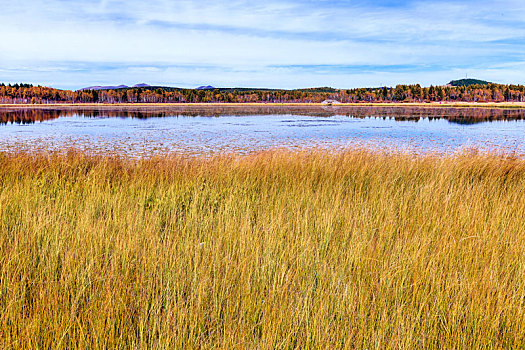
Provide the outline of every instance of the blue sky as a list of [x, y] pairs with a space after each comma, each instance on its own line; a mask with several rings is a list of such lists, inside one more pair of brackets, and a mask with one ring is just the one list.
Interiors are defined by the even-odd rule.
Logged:
[[258, 2], [243, 0], [216, 1], [122, 0], [27, 0], [22, 3], [3, 0], [0, 9], [0, 82], [25, 82], [74, 89], [92, 85], [148, 83], [154, 85], [189, 87], [200, 86], [289, 88], [323, 86], [343, 88], [390, 85], [401, 83], [444, 84], [453, 79], [469, 76], [504, 83], [525, 83], [525, 0], [382, 1], [268, 0]]

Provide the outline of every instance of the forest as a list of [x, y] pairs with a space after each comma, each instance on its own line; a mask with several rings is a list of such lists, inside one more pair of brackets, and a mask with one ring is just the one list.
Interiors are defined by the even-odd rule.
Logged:
[[432, 102], [525, 102], [525, 86], [521, 85], [481, 84], [466, 86], [437, 86], [423, 87], [418, 84], [410, 85], [398, 85], [394, 87], [364, 88], [345, 89], [319, 88], [289, 90], [267, 89], [227, 88], [203, 89], [189, 89], [166, 87], [146, 87], [100, 90], [64, 90], [28, 84], [1, 84], [0, 85], [0, 103], [9, 104], [93, 103], [250, 103], [320, 103], [326, 100], [334, 100], [342, 103], [407, 102], [417, 103]]

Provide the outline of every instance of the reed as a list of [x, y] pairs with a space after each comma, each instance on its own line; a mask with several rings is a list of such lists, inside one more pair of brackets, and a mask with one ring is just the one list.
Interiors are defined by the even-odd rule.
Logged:
[[262, 348], [523, 348], [525, 340], [525, 160], [493, 155], [420, 156], [362, 151], [337, 152], [276, 150], [243, 156], [234, 154], [204, 158], [169, 156], [140, 160], [112, 157], [98, 157], [72, 151], [67, 154], [0, 154], [0, 348]]

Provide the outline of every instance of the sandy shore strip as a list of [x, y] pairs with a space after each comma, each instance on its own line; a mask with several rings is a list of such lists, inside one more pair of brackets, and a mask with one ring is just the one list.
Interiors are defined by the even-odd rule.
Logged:
[[266, 106], [273, 106], [284, 107], [289, 106], [294, 107], [298, 106], [327, 107], [400, 107], [443, 108], [451, 107], [452, 108], [492, 108], [515, 109], [525, 108], [525, 102], [503, 102], [499, 103], [493, 102], [488, 103], [466, 102], [432, 102], [430, 103], [341, 103], [330, 105], [319, 103], [116, 103], [112, 104], [96, 103], [64, 103], [42, 104], [0, 104], [0, 108], [113, 108], [117, 107], [120, 108], [153, 107], [157, 108], [162, 107], [182, 107], [186, 106], [213, 107], [227, 107]]

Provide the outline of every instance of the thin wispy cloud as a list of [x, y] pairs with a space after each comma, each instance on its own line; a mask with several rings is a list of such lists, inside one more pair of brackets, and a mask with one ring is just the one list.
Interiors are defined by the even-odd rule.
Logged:
[[289, 88], [311, 86], [355, 87], [402, 83], [441, 84], [465, 74], [505, 83], [525, 82], [524, 72], [525, 4], [521, 1], [377, 1], [373, 4], [363, 1], [267, 1], [257, 4], [244, 0], [220, 1], [104, 0], [100, 1], [28, 0], [22, 6], [14, 2], [5, 3], [0, 14], [2, 40], [0, 44], [0, 80], [9, 82], [26, 81], [61, 87], [78, 88], [87, 85], [145, 82], [156, 84], [192, 87], [202, 84], [221, 86], [257, 86]]

